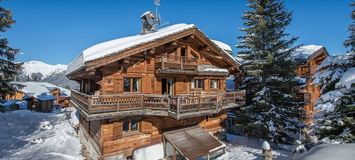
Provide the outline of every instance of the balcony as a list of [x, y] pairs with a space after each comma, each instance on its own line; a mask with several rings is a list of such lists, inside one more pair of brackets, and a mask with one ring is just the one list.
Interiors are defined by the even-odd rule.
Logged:
[[189, 72], [197, 71], [198, 67], [197, 66], [197, 59], [195, 58], [191, 58], [178, 56], [174, 56], [168, 55], [170, 56], [164, 55], [156, 58], [155, 68], [156, 68], [157, 73], [163, 73], [167, 72], [172, 71], [175, 73], [179, 71], [182, 71]]
[[99, 95], [101, 96], [88, 95], [72, 90], [71, 95], [71, 105], [77, 108], [87, 120], [95, 120], [100, 119], [120, 117], [141, 115], [154, 116], [168, 116], [177, 119], [182, 119], [191, 117], [208, 115], [220, 112], [220, 110], [243, 106], [245, 103], [245, 91], [230, 92], [210, 95], [180, 95], [171, 97], [163, 95], [143, 94], [131, 94], [109, 95]]

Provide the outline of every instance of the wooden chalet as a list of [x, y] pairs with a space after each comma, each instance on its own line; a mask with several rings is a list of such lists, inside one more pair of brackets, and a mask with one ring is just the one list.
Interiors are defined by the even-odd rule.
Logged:
[[168, 132], [187, 127], [196, 126], [203, 128], [203, 131], [217, 134], [222, 130], [226, 116], [226, 110], [244, 105], [245, 91], [226, 92], [226, 78], [230, 75], [236, 75], [240, 72], [239, 65], [229, 53], [230, 49], [223, 43], [209, 39], [205, 34], [194, 25], [182, 24], [177, 24], [168, 27], [134, 36], [121, 38], [97, 44], [83, 51], [68, 67], [67, 77], [80, 83], [80, 90], [71, 92], [71, 105], [77, 108], [80, 113], [80, 124], [79, 137], [93, 158], [106, 158], [111, 156], [132, 157], [134, 150], [147, 146], [163, 142], [163, 134]]
[[305, 104], [304, 108], [306, 112], [305, 119], [305, 123], [309, 125], [310, 124], [312, 124], [313, 120], [313, 116], [315, 111], [314, 108], [316, 102], [320, 96], [320, 87], [313, 84], [312, 83], [312, 77], [314, 76], [316, 69], [327, 56], [329, 55], [325, 47], [321, 46], [311, 45], [307, 45], [309, 46], [304, 46], [298, 49], [294, 56], [297, 61], [298, 59], [299, 64], [297, 68], [297, 75], [300, 77], [305, 79], [305, 85], [306, 86], [302, 87], [302, 92], [304, 99]]
[[59, 88], [53, 88], [55, 89], [51, 89], [50, 92], [55, 98], [54, 104], [57, 105], [61, 106], [62, 107], [69, 107], [70, 96], [68, 95], [63, 91]]

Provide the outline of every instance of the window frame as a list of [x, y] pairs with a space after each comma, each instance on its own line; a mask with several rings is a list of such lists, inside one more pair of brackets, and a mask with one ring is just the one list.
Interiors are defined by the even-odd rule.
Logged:
[[[210, 88], [213, 89], [219, 89], [220, 88], [219, 81], [218, 79], [211, 79], [210, 82]], [[213, 82], [215, 82], [216, 86], [217, 87], [213, 87]]]
[[[122, 126], [122, 133], [127, 134], [134, 132], [138, 132], [140, 128], [139, 125], [139, 120], [137, 119], [127, 119], [123, 121]], [[135, 122], [135, 127], [133, 127], [133, 123], [131, 122]], [[127, 130], [125, 130], [125, 126], [127, 126]], [[136, 129], [133, 129], [134, 128]]]
[[[141, 92], [142, 85], [140, 84], [142, 84], [141, 81], [142, 83], [141, 77], [124, 77], [123, 80], [123, 92], [139, 93]], [[137, 84], [137, 89], [135, 92], [135, 84]], [[126, 86], [126, 82], [129, 82], [128, 86]], [[129, 91], [128, 89], [129, 87]], [[135, 81], [136, 80], [138, 81]], [[136, 82], [138, 83], [135, 83]]]
[[[205, 79], [192, 79], [191, 82], [191, 88], [194, 89], [204, 89], [205, 85], [204, 82], [205, 84]], [[203, 83], [198, 83], [201, 82]]]

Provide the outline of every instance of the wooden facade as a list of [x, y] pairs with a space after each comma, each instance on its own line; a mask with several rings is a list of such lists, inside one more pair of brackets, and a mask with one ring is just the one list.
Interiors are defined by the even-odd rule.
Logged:
[[75, 71], [66, 75], [71, 79], [78, 81], [80, 85], [80, 91], [71, 91], [71, 105], [77, 108], [80, 113], [80, 129], [85, 141], [92, 146], [99, 156], [103, 158], [113, 155], [122, 155], [126, 157], [132, 156], [135, 149], [162, 142], [162, 133], [189, 126], [199, 126], [209, 132], [218, 133], [224, 125], [227, 109], [244, 105], [245, 91], [226, 92], [226, 79], [230, 74], [239, 74], [239, 66], [230, 56], [205, 36], [196, 27], [188, 30], [140, 45], [135, 46], [127, 50], [85, 63], [84, 68]]
[[311, 55], [309, 56], [307, 60], [297, 67], [297, 74], [298, 76], [306, 79], [306, 83], [302, 90], [303, 95], [305, 104], [304, 108], [306, 113], [305, 118], [305, 122], [307, 125], [312, 124], [313, 120], [313, 116], [315, 111], [314, 108], [316, 102], [320, 96], [320, 87], [312, 83], [312, 80], [315, 73], [316, 69], [321, 63], [328, 55], [328, 54], [327, 50], [323, 47], [315, 52]]

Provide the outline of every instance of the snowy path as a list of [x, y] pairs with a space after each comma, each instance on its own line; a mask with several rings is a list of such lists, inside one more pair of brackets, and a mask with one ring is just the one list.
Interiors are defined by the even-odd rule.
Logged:
[[[226, 153], [220, 157], [217, 158], [217, 160], [249, 160], [262, 159], [262, 154], [261, 145], [263, 141], [258, 141], [254, 139], [249, 139], [245, 137], [239, 136], [227, 135], [227, 140], [230, 142], [225, 142], [227, 146]], [[287, 151], [282, 150], [274, 150], [273, 148], [273, 154], [275, 159], [281, 160], [285, 160], [290, 159], [291, 153]]]
[[58, 110], [51, 113], [43, 113], [33, 112], [26, 110], [17, 111], [4, 113], [0, 113], [0, 159], [34, 159], [38, 160], [43, 159], [59, 160], [84, 159], [81, 155], [81, 145], [79, 140], [76, 136], [74, 129], [71, 126], [68, 119], [71, 111], [62, 112]]

